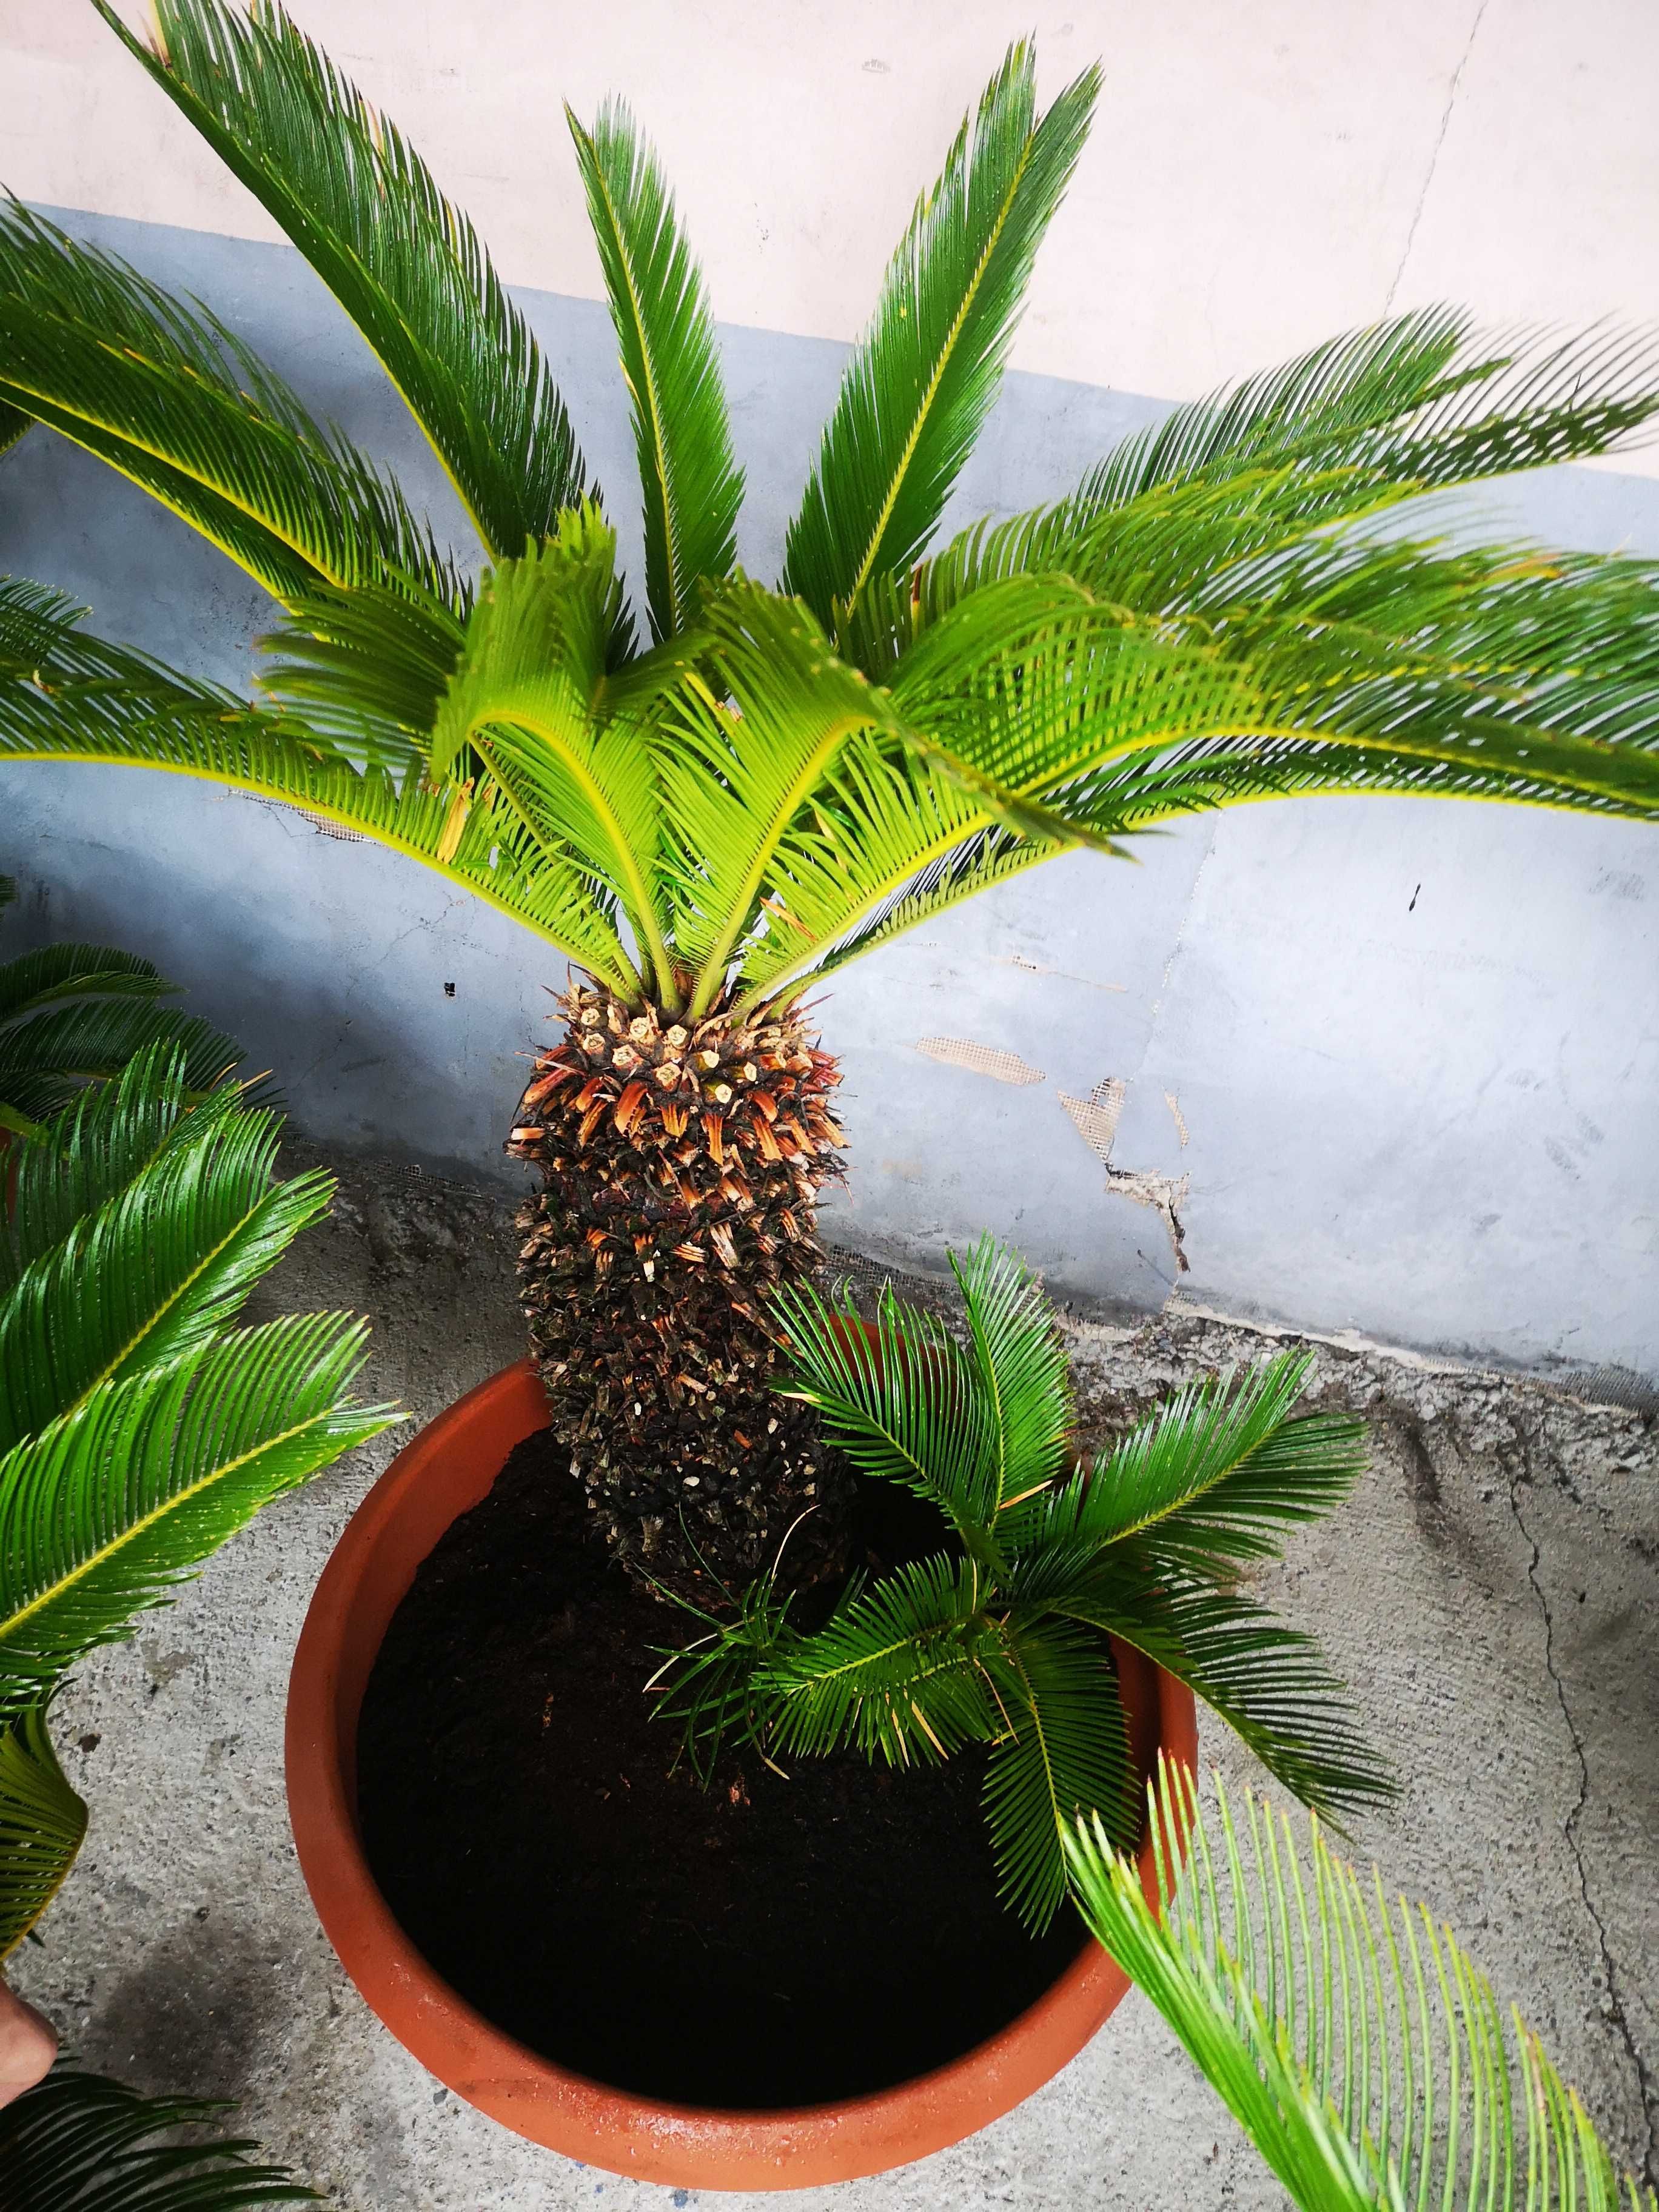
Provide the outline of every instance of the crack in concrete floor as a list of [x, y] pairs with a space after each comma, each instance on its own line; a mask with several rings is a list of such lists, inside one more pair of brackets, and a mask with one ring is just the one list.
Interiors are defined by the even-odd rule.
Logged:
[[1555, 1621], [1548, 1595], [1538, 1574], [1542, 1549], [1522, 1511], [1520, 1490], [1532, 1487], [1534, 1480], [1530, 1449], [1516, 1426], [1508, 1497], [1516, 1522], [1529, 1548], [1528, 1575], [1544, 1625], [1544, 1660], [1579, 1769], [1579, 1792], [1562, 1826], [1577, 1868], [1583, 1909], [1593, 1926], [1607, 1983], [1604, 2014], [1622, 2039], [1635, 2076], [1647, 2129], [1641, 2177], [1650, 2187], [1659, 2186], [1659, 2088], [1632, 2031], [1619, 1986], [1619, 1971], [1610, 1946], [1606, 1922], [1591, 1893], [1590, 1877], [1578, 1836], [1591, 1792], [1590, 1766], [1583, 1740], [1574, 1717], [1565, 1680], [1557, 1663]]

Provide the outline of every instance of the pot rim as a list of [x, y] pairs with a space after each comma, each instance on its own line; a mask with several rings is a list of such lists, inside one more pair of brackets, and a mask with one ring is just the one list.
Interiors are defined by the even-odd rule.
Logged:
[[[453, 1520], [486, 1495], [510, 1449], [548, 1423], [545, 1400], [533, 1363], [527, 1358], [498, 1372], [455, 1401], [405, 1444], [353, 1514], [317, 1583], [293, 1662], [284, 1735], [289, 1816], [300, 1864], [322, 1926], [359, 1992], [399, 2043], [458, 2095], [529, 2140], [617, 2174], [697, 2189], [785, 2189], [857, 2179], [915, 2160], [978, 2130], [1030, 2095], [1083, 2049], [1128, 1990], [1129, 1981], [1103, 1948], [1088, 1944], [1041, 1996], [998, 2033], [956, 2059], [887, 2089], [802, 2107], [744, 2110], [675, 2103], [614, 2087], [554, 2063], [499, 2029], [428, 1966], [380, 1895], [363, 1853], [356, 1808], [356, 1737], [362, 1698], [387, 1626], [421, 1564]], [[1196, 1719], [1191, 1691], [1133, 1656], [1156, 1689], [1158, 1745], [1166, 1755], [1196, 1768]], [[1139, 1852], [1144, 1888], [1156, 1900], [1156, 1873], [1149, 1839]]]

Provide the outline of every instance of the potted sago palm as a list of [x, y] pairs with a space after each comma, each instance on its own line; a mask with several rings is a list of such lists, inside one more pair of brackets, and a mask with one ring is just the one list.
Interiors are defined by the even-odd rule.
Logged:
[[557, 1480], [556, 1451], [530, 1370], [488, 1407], [495, 1446], [473, 1459], [435, 1424], [347, 1532], [320, 1583], [295, 1663], [289, 1728], [290, 1794], [302, 1867], [340, 1956], [383, 2020], [444, 2081], [533, 2138], [614, 2170], [692, 2186], [798, 2186], [877, 2171], [942, 2146], [1002, 2112], [1075, 2054], [1127, 1987], [1067, 1903], [1066, 1837], [1081, 1814], [1144, 1864], [1142, 1791], [1159, 1758], [1193, 1763], [1195, 1698], [1306, 1802], [1340, 1816], [1387, 1796], [1391, 1784], [1309, 1638], [1276, 1620], [1243, 1582], [1291, 1528], [1334, 1509], [1364, 1466], [1363, 1425], [1329, 1408], [1299, 1409], [1310, 1363], [1297, 1353], [1182, 1389], [1103, 1452], [1078, 1450], [1072, 1387], [1051, 1310], [1014, 1257], [986, 1240], [963, 1265], [954, 1325], [886, 1296], [874, 1325], [805, 1290], [775, 1293], [769, 1314], [791, 1399], [813, 1406], [851, 1471], [851, 1526], [865, 1561], [838, 1589], [784, 1591], [777, 1559], [753, 1583], [665, 1610], [582, 1542], [580, 1492]]
[[[541, 1429], [550, 1541], [575, 1547], [568, 1500], [634, 1587], [705, 1606], [774, 1566], [821, 1601], [854, 1557], [859, 1497], [807, 1402], [775, 1395], [786, 1359], [770, 1302], [812, 1281], [817, 1196], [841, 1170], [834, 1061], [813, 1033], [805, 995], [928, 916], [1068, 849], [1116, 853], [1160, 823], [1229, 804], [1332, 790], [1510, 799], [1650, 818], [1659, 808], [1659, 598], [1643, 562], [1415, 535], [1395, 509], [1419, 495], [1620, 447], [1659, 412], [1651, 349], [1602, 328], [1581, 339], [1486, 337], [1455, 308], [1392, 317], [1192, 405], [1113, 449], [1062, 501], [936, 543], [944, 506], [991, 410], [1036, 252], [1084, 146], [1097, 81], [1088, 70], [1038, 112], [1030, 50], [1012, 48], [954, 142], [891, 261], [768, 586], [734, 565], [741, 489], [708, 301], [654, 156], [621, 106], [571, 126], [632, 405], [645, 524], [640, 603], [618, 574], [612, 526], [544, 360], [472, 229], [407, 144], [271, 1], [156, 0], [153, 45], [94, 0], [131, 52], [286, 233], [359, 329], [445, 466], [477, 544], [452, 551], [374, 461], [325, 425], [219, 320], [14, 202], [0, 210], [0, 441], [38, 424], [106, 460], [194, 526], [271, 592], [279, 610], [252, 702], [90, 635], [58, 594], [21, 579], [0, 588], [0, 757], [165, 768], [297, 806], [397, 851], [517, 918], [575, 974], [507, 1138], [542, 1180], [522, 1218], [523, 1291], [535, 1362], [462, 1403], [401, 1457], [321, 1587], [291, 1740], [301, 1841], [353, 1835], [358, 1708], [397, 1603], [456, 1516], [486, 1496], [510, 1449]], [[578, 2083], [537, 2092], [463, 2006], [448, 2078], [518, 2125], [538, 2096], [636, 2170], [668, 2174], [682, 2119]], [[924, 2085], [854, 2151], [845, 2115], [818, 2128], [821, 2176], [889, 2160], [1001, 2107], [1053, 2067], [989, 2041], [974, 2100], [949, 2117]], [[420, 1963], [371, 1886], [325, 1908], [337, 1942], [351, 1913], [413, 1992]], [[1171, 1752], [1186, 1728], [1167, 1672], [1146, 1690]], [[777, 2126], [741, 2172], [780, 2175]]]

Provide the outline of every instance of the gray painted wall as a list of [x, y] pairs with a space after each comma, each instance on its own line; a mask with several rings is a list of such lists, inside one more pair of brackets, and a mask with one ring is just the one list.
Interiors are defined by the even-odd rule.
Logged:
[[[829, 1225], [843, 1242], [923, 1267], [986, 1224], [1015, 1239], [1059, 1291], [1103, 1308], [1154, 1309], [1177, 1284], [1170, 1199], [1188, 1262], [1180, 1296], [1239, 1313], [1506, 1361], [1659, 1369], [1659, 991], [1654, 959], [1659, 836], [1638, 826], [1441, 802], [1320, 800], [1246, 810], [1144, 842], [1139, 866], [1075, 856], [929, 926], [842, 977], [822, 1006], [828, 1042], [844, 1054], [853, 1178]], [[290, 812], [147, 772], [21, 768], [5, 773], [0, 863], [27, 886], [12, 944], [76, 933], [147, 952], [280, 1075], [300, 1125], [319, 1136], [465, 1175], [515, 1178], [499, 1142], [557, 974], [515, 927], [390, 854], [323, 836]], [[270, 603], [224, 561], [100, 465], [36, 431], [0, 471], [0, 566], [61, 585], [93, 605], [96, 625], [206, 674], [240, 681]], [[366, 352], [291, 249], [106, 217], [61, 218], [210, 304], [452, 524], [450, 494]], [[844, 357], [840, 345], [733, 326], [722, 331], [750, 495], [740, 557], [769, 575]], [[1157, 402], [1053, 378], [1013, 375], [957, 503], [961, 516], [1017, 508], [1059, 490]], [[521, 292], [623, 529], [631, 506], [629, 435], [605, 311], [592, 301]], [[1603, 471], [1569, 470], [1492, 491], [1482, 519], [1577, 544], [1659, 551], [1659, 484]]]

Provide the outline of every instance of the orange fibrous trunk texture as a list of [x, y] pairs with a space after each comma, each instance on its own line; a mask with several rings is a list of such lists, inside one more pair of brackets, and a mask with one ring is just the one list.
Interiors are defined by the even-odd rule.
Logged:
[[625, 1003], [602, 988], [574, 984], [560, 1000], [565, 1035], [535, 1062], [507, 1148], [540, 1169], [544, 1187], [520, 1212], [521, 1297], [557, 1437], [612, 1554], [633, 1572], [702, 1604], [737, 1589], [783, 1551], [785, 1579], [807, 1583], [842, 1565], [847, 1479], [820, 1444], [815, 1416], [775, 1390], [786, 1364], [766, 1304], [774, 1288], [813, 1276], [822, 1262], [814, 1228], [817, 1193], [842, 1172], [842, 1133], [829, 1108], [840, 1074], [796, 1009], [750, 1022], [720, 1012], [697, 1022]]

